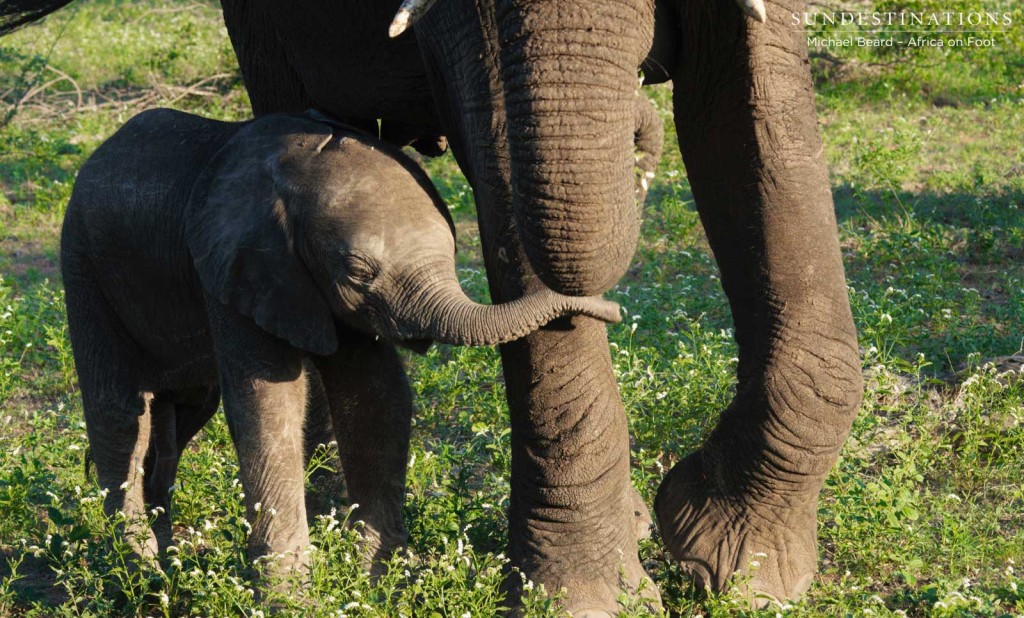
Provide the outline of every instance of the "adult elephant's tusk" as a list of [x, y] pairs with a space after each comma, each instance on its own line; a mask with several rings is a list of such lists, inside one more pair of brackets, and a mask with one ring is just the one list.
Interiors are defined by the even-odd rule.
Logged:
[[740, 7], [746, 15], [762, 23], [765, 23], [767, 18], [764, 0], [736, 0]]
[[430, 8], [437, 0], [404, 0], [396, 14], [389, 28], [389, 37], [394, 38], [400, 35], [417, 22]]

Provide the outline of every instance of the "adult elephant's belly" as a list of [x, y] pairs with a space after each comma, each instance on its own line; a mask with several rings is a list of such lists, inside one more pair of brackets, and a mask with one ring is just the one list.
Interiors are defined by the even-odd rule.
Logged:
[[300, 76], [308, 95], [317, 105], [342, 117], [390, 120], [436, 132], [439, 127], [432, 96], [421, 54], [415, 38], [411, 32], [392, 40], [387, 36], [388, 27], [399, 5], [399, 0], [382, 0], [368, 3], [320, 2], [278, 3], [271, 11], [279, 13], [278, 30], [282, 43], [288, 51], [288, 62]]

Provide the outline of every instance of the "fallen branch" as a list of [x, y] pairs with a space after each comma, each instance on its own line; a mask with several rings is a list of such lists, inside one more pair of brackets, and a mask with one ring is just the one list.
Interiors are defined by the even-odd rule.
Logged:
[[201, 91], [201, 87], [215, 81], [231, 77], [231, 74], [220, 73], [210, 76], [200, 80], [190, 85], [183, 88], [177, 87], [172, 87], [172, 89], [178, 89], [183, 91], [180, 94], [170, 99], [166, 104], [171, 105], [189, 96], [215, 96], [220, 93], [209, 91]]
[[63, 81], [68, 81], [74, 88], [77, 94], [78, 103], [78, 107], [81, 107], [82, 99], [82, 91], [77, 82], [77, 81], [64, 72], [48, 64], [43, 69], [48, 70], [58, 75], [55, 79], [50, 80], [40, 85], [35, 86], [28, 90], [15, 105], [16, 108], [20, 108], [37, 95], [45, 91], [52, 86]]

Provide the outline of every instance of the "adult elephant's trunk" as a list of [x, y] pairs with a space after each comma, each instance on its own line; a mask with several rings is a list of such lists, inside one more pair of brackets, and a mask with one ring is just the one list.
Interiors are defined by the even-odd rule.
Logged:
[[432, 339], [442, 343], [478, 346], [501, 344], [523, 337], [559, 317], [578, 315], [584, 315], [608, 322], [617, 322], [621, 320], [618, 304], [599, 297], [572, 297], [562, 295], [545, 288], [506, 303], [493, 305], [478, 304], [466, 296], [456, 280], [452, 278], [437, 283], [410, 298], [395, 318], [401, 337], [408, 340]]
[[639, 230], [640, 208], [635, 190], [634, 147], [639, 91], [637, 67], [650, 48], [653, 30], [653, 3], [649, 0], [596, 0], [592, 2], [564, 2], [556, 0], [496, 0], [501, 69], [505, 95], [515, 222], [529, 260], [543, 282], [557, 291], [574, 295], [594, 295], [611, 288], [626, 270], [634, 252]]

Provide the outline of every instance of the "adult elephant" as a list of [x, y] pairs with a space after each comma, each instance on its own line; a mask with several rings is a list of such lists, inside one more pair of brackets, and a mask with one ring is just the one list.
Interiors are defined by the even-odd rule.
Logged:
[[[656, 122], [637, 91], [637, 67], [643, 62], [647, 82], [673, 80], [677, 134], [693, 192], [733, 312], [739, 355], [737, 394], [705, 444], [669, 471], [654, 506], [662, 537], [683, 570], [717, 591], [756, 560], [760, 565], [745, 582], [749, 593], [791, 600], [806, 590], [816, 569], [816, 509], [818, 494], [850, 427], [862, 394], [860, 368], [802, 30], [792, 25], [802, 0], [768, 0], [764, 14], [749, 0], [750, 18], [728, 0], [440, 0], [409, 33], [390, 40], [386, 34], [399, 0], [281, 3], [268, 0], [222, 0], [226, 21], [256, 113], [322, 108], [354, 124], [370, 127], [380, 118], [381, 137], [434, 154], [445, 136], [474, 191], [490, 288], [496, 302], [515, 298], [542, 285], [573, 295], [595, 295], [613, 286], [633, 256], [639, 225], [637, 160], [647, 171], [657, 154]], [[566, 589], [566, 607], [577, 614], [614, 612], [621, 589], [635, 589], [645, 575], [638, 560], [626, 421], [612, 371], [604, 325], [578, 317], [501, 347], [511, 415], [513, 451], [508, 554], [512, 564], [549, 590]], [[8, 27], [43, 14], [70, 0], [16, 0], [4, 4]]]

